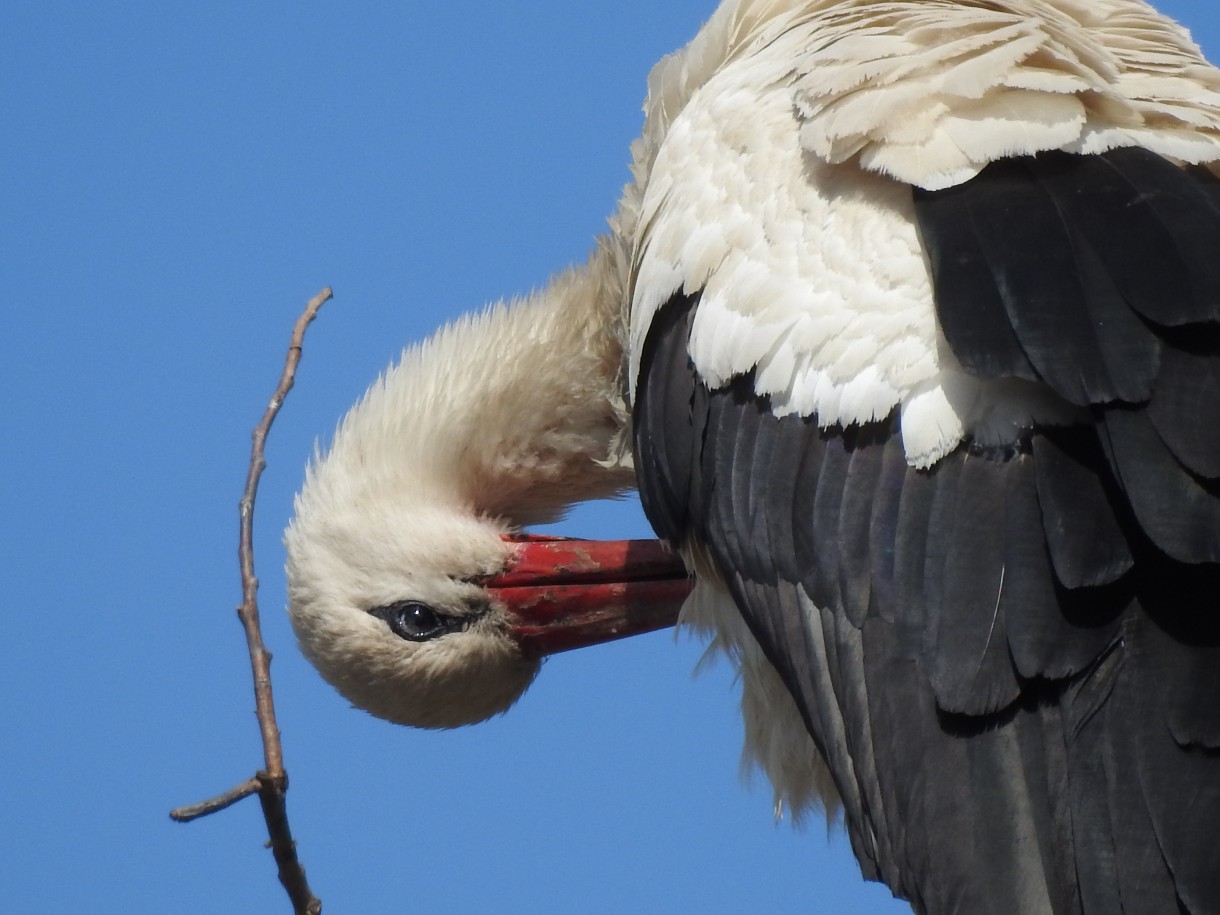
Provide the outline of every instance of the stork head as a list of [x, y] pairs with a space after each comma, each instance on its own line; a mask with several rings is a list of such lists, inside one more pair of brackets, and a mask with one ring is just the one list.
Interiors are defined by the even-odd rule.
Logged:
[[313, 459], [286, 537], [289, 611], [302, 650], [327, 680], [352, 702], [386, 720], [423, 727], [450, 727], [479, 721], [507, 709], [531, 683], [547, 654], [673, 624], [690, 584], [681, 562], [652, 542], [593, 543], [522, 537], [519, 528], [555, 519], [573, 502], [613, 495], [631, 483], [631, 466], [615, 459], [626, 416], [621, 400], [616, 271], [608, 250], [598, 249], [587, 268], [561, 273], [548, 287], [509, 308], [499, 305], [461, 319], [407, 352], [363, 396], [341, 423], [328, 450]]
[[492, 524], [457, 512], [387, 505], [351, 489], [348, 499], [335, 502], [313, 488], [320, 478], [313, 473], [297, 502], [297, 515], [286, 535], [290, 617], [303, 652], [326, 679], [354, 704], [391, 721], [426, 727], [450, 727], [481, 720], [508, 708], [528, 686], [539, 669], [539, 658], [525, 655], [510, 636], [503, 606], [480, 584], [507, 564], [510, 550]]
[[381, 718], [418, 727], [445, 728], [477, 722], [508, 709], [528, 687], [548, 654], [672, 625], [690, 584], [679, 560], [652, 541], [591, 542], [511, 535], [495, 521], [449, 504], [405, 504], [377, 494], [375, 479], [333, 481], [329, 457], [313, 468], [297, 503], [297, 515], [286, 535], [290, 617], [302, 650], [327, 681], [354, 704]]

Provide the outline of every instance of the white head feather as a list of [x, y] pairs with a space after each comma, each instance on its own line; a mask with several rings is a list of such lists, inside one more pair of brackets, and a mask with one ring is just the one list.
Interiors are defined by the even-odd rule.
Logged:
[[[423, 727], [450, 727], [477, 721], [507, 709], [533, 680], [540, 663], [524, 656], [507, 632], [504, 610], [479, 583], [504, 568], [511, 551], [500, 537], [527, 524], [553, 520], [572, 502], [615, 494], [630, 483], [630, 469], [618, 460], [625, 416], [617, 382], [621, 353], [613, 326], [615, 278], [608, 257], [599, 252], [585, 269], [562, 274], [544, 291], [510, 307], [499, 305], [447, 327], [424, 345], [406, 351], [343, 420], [327, 453], [316, 456], [296, 504], [296, 515], [286, 534], [290, 618], [303, 651], [328, 681], [355, 704], [383, 718]], [[374, 611], [418, 602], [453, 630], [419, 642], [398, 636]]]

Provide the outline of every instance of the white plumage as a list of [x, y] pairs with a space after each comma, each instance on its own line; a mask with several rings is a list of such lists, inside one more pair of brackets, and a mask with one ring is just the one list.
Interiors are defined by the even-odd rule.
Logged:
[[[842, 807], [861, 866], [923, 911], [1140, 911], [1220, 909], [1215, 853], [1197, 847], [1220, 800], [1211, 680], [1217, 636], [1201, 597], [1152, 591], [1166, 577], [1207, 590], [1220, 569], [1220, 488], [1205, 427], [1220, 415], [1220, 373], [1213, 367], [1220, 288], [1206, 252], [1220, 242], [1220, 198], [1211, 187], [1220, 157], [1220, 76], [1181, 28], [1138, 0], [788, 0], [725, 2], [689, 45], [654, 68], [629, 186], [591, 260], [528, 299], [462, 320], [406, 354], [345, 418], [329, 451], [314, 460], [287, 536], [292, 620], [304, 651], [336, 688], [375, 715], [420, 726], [456, 726], [507, 709], [539, 669], [515, 568], [528, 548], [504, 539], [580, 500], [611, 495], [638, 482], [650, 518], [696, 578], [682, 615], [740, 665], [747, 750], [772, 779], [780, 805]], [[1146, 734], [1165, 717], [1175, 738], [1153, 746]], [[631, 613], [634, 599], [617, 590], [600, 604]], [[1149, 277], [1180, 293], [1149, 294]]]
[[[631, 353], [637, 360], [655, 311], [676, 288], [703, 291], [689, 350], [696, 367], [712, 387], [757, 367], [755, 387], [781, 413], [817, 414], [822, 425], [879, 419], [901, 404], [904, 440], [911, 463], [926, 467], [957, 445], [965, 432], [995, 416], [983, 383], [964, 375], [938, 337], [928, 268], [906, 184], [933, 190], [963, 183], [994, 159], [1058, 149], [1086, 153], [1137, 145], [1192, 164], [1220, 159], [1220, 78], [1182, 29], [1140, 2], [1057, 3], [1019, 1], [974, 7], [954, 2], [890, 3], [725, 3], [685, 51], [659, 64], [652, 77], [643, 142], [637, 148], [635, 173], [648, 179], [627, 192], [626, 207], [634, 211], [633, 189], [642, 193], [632, 288]], [[1056, 405], [1030, 405], [1038, 419], [1054, 419]]]

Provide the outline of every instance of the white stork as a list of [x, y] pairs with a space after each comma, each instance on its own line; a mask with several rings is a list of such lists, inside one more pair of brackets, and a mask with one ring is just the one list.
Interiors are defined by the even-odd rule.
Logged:
[[[346, 416], [329, 449], [312, 462], [287, 539], [291, 618], [305, 654], [346, 697], [384, 719], [426, 727], [458, 726], [506, 710], [526, 688], [546, 653], [670, 623], [694, 577], [681, 621], [703, 629], [740, 666], [747, 746], [788, 806], [839, 805], [861, 868], [923, 912], [1220, 912], [1220, 183], [1220, 76], [1181, 28], [1139, 0], [727, 0], [688, 46], [654, 68], [630, 183], [591, 259], [526, 300], [464, 318], [404, 355]], [[530, 541], [516, 535], [579, 502], [636, 485], [653, 526], [683, 562], [652, 546]]]

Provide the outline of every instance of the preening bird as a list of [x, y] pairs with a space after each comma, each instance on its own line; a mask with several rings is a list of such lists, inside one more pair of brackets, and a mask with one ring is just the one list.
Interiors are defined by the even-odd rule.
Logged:
[[[591, 258], [527, 299], [467, 316], [403, 355], [354, 407], [309, 469], [287, 537], [290, 614], [303, 651], [341, 693], [376, 716], [427, 728], [468, 724], [507, 709], [529, 685], [544, 654], [683, 621], [703, 631], [740, 667], [746, 744], [787, 806], [839, 808], [862, 870], [923, 912], [1220, 912], [1220, 145], [1220, 75], [1181, 28], [1139, 0], [727, 0], [685, 49], [659, 62], [649, 80], [643, 133], [632, 149], [632, 178]], [[531, 539], [520, 532], [578, 502], [635, 488], [658, 535], [670, 546]]]

